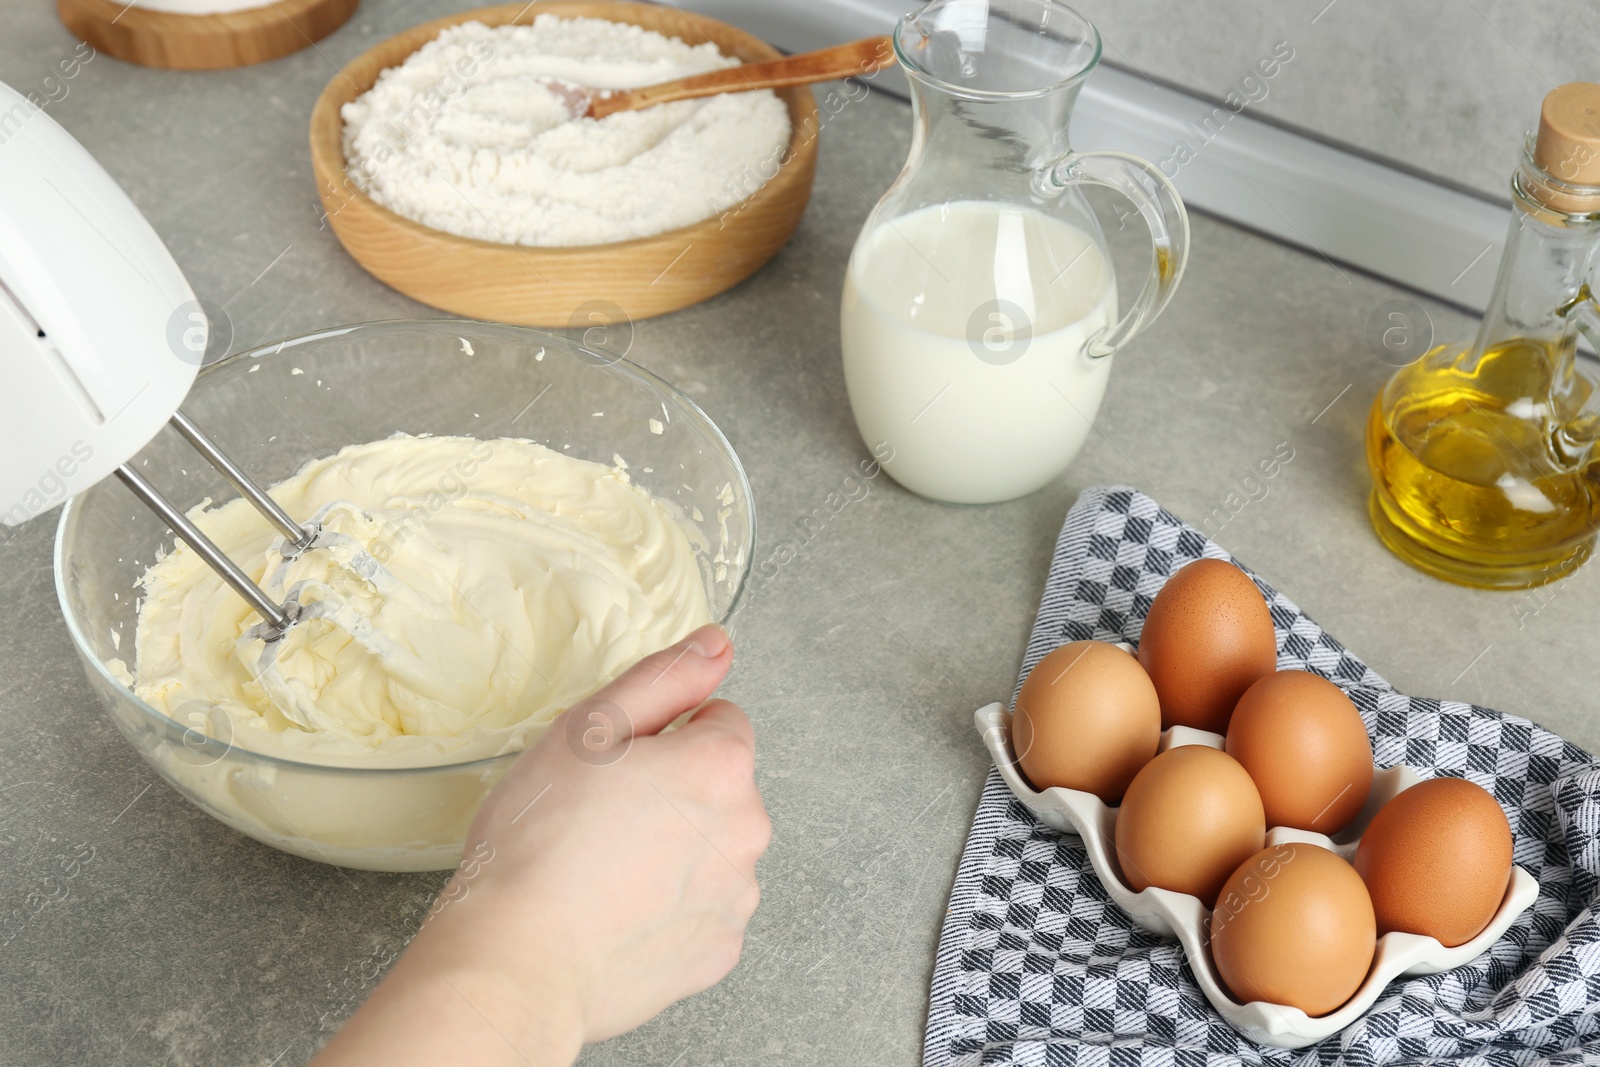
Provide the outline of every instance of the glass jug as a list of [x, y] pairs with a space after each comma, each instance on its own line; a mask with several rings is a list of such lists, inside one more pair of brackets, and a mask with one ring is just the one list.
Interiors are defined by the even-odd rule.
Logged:
[[[1099, 32], [1082, 14], [1058, 0], [936, 0], [897, 24], [895, 54], [911, 85], [914, 129], [908, 161], [865, 224], [851, 255], [841, 306], [842, 359], [852, 410], [863, 438], [893, 478], [918, 494], [953, 503], [991, 503], [1030, 494], [1059, 476], [1078, 452], [1097, 414], [1115, 351], [1150, 324], [1171, 299], [1187, 260], [1188, 220], [1176, 189], [1154, 165], [1126, 154], [1072, 151], [1067, 130], [1078, 91], [1101, 57]], [[1087, 184], [1108, 187], [1129, 199], [1150, 230], [1153, 259], [1143, 289], [1119, 317], [1117, 286], [1103, 232], [1080, 189]]]

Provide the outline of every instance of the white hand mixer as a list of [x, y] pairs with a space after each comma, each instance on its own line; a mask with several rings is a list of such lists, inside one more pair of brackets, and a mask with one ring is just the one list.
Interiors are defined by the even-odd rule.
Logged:
[[[288, 563], [306, 551], [333, 548], [339, 564], [386, 596], [407, 593], [360, 543], [323, 525], [331, 510], [356, 507], [338, 500], [301, 525], [179, 409], [199, 370], [207, 326], [200, 304], [165, 245], [129, 197], [83, 147], [52, 119], [4, 84], [0, 84], [0, 381], [0, 522], [15, 527], [113, 473], [262, 617], [240, 641], [264, 643], [255, 671], [266, 693], [287, 717], [309, 729], [318, 716], [304, 686], [278, 672], [277, 655], [291, 626], [324, 618], [403, 674], [413, 656], [389, 641], [326, 583], [302, 580], [290, 586], [279, 601], [266, 591], [288, 580]], [[273, 545], [285, 564], [269, 569], [264, 590], [129, 462], [166, 425], [171, 425], [245, 497], [281, 535]]]

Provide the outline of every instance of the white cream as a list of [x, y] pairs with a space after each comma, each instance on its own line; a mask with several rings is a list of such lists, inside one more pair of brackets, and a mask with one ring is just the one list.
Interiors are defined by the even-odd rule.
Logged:
[[[395, 650], [380, 659], [324, 619], [291, 628], [278, 653], [278, 671], [300, 692], [307, 729], [286, 718], [256, 680], [261, 643], [240, 639], [261, 619], [184, 544], [147, 570], [136, 640], [136, 694], [169, 717], [252, 752], [338, 767], [417, 767], [460, 762], [522, 748], [559, 713], [620, 673], [627, 665], [711, 620], [705, 585], [687, 530], [662, 503], [631, 483], [625, 470], [568, 457], [528, 441], [394, 437], [317, 460], [271, 491], [275, 499], [302, 522], [330, 501], [346, 500], [359, 507], [333, 512], [326, 527], [351, 537], [384, 564], [402, 588], [390, 596], [338, 564], [336, 552], [313, 549], [291, 563], [279, 593], [302, 580], [326, 583]], [[190, 512], [202, 529], [257, 580], [280, 563], [273, 532], [245, 500]]]

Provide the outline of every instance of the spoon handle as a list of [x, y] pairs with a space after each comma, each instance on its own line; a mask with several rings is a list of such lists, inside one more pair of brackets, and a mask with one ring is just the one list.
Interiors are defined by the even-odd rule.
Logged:
[[804, 84], [872, 73], [895, 62], [891, 39], [887, 36], [879, 36], [776, 60], [743, 65], [631, 90], [616, 90], [604, 95], [595, 94], [588, 110], [588, 117], [599, 119], [616, 112], [635, 110], [675, 101], [727, 93]]

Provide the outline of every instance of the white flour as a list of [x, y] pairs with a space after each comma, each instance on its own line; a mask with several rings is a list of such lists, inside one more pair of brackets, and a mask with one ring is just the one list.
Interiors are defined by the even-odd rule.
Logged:
[[776, 173], [791, 131], [785, 106], [769, 89], [673, 103], [596, 120], [569, 120], [560, 99], [536, 79], [552, 76], [598, 89], [639, 87], [737, 64], [709, 44], [694, 46], [629, 24], [541, 15], [530, 26], [495, 27], [471, 22], [447, 29], [397, 67], [384, 71], [371, 90], [343, 107], [345, 150], [351, 176], [379, 204], [437, 230], [496, 242], [546, 246], [599, 244], [653, 235], [707, 218], [745, 199]]
[[225, 13], [263, 7], [273, 0], [132, 0], [132, 7], [169, 13], [199, 15]]

